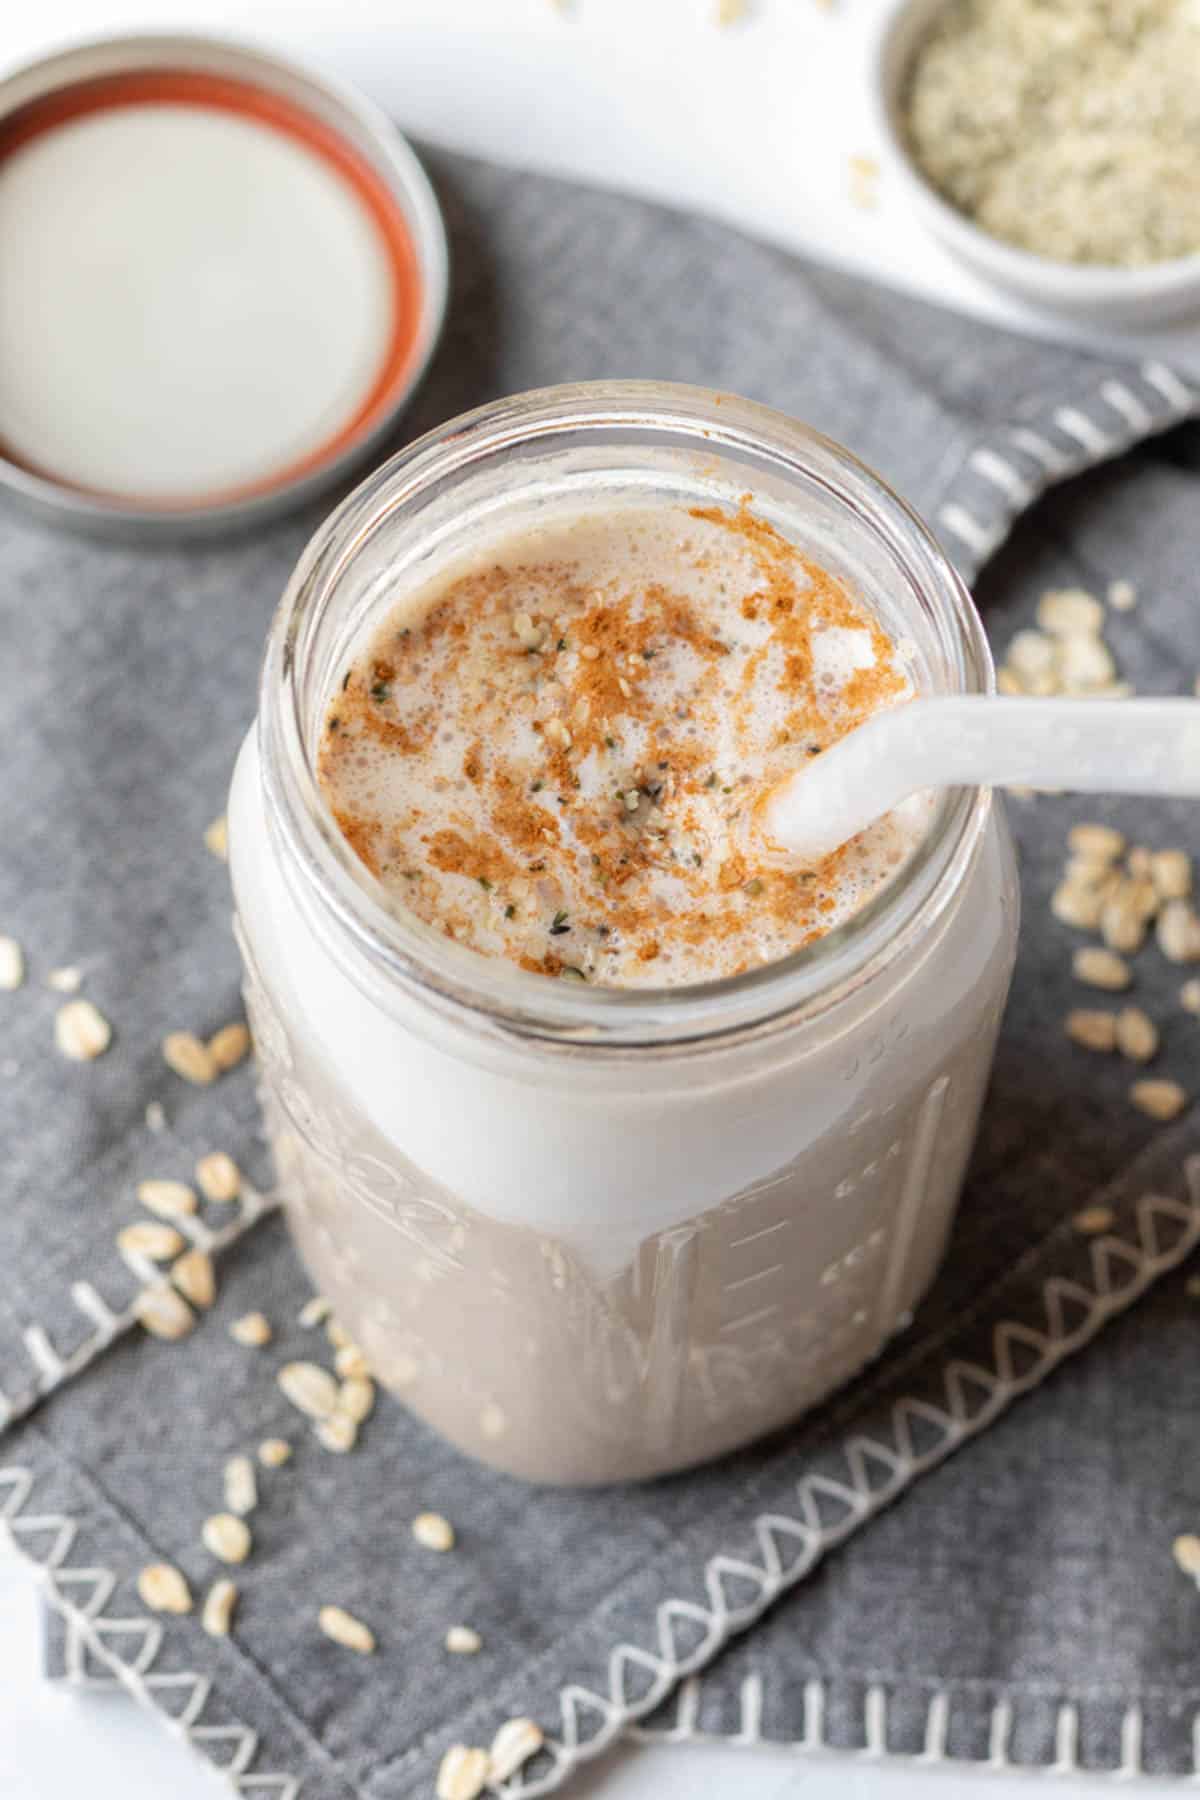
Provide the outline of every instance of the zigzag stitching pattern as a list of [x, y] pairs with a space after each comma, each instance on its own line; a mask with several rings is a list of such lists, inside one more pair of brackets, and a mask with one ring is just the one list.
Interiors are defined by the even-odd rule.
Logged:
[[[61, 1356], [43, 1326], [32, 1324], [24, 1330], [25, 1347], [37, 1375], [33, 1387], [14, 1398], [0, 1391], [0, 1435], [27, 1414], [42, 1399], [88, 1367], [119, 1337], [136, 1325], [135, 1303], [139, 1292], [149, 1287], [162, 1288], [170, 1285], [169, 1273], [146, 1257], [132, 1252], [123, 1259], [140, 1284], [123, 1308], [113, 1310], [90, 1283], [79, 1279], [69, 1289], [72, 1304], [90, 1321], [93, 1329], [70, 1353]], [[281, 1204], [277, 1194], [264, 1195], [243, 1183], [239, 1207], [230, 1222], [214, 1231], [196, 1216], [182, 1216], [171, 1221], [193, 1246], [209, 1253], [218, 1252], [240, 1239], [251, 1227]]]
[[[682, 1681], [676, 1725], [665, 1732], [641, 1732], [657, 1740], [704, 1736], [694, 1727], [700, 1689], [693, 1677], [729, 1638], [754, 1621], [783, 1592], [803, 1579], [825, 1555], [918, 1478], [976, 1435], [1129, 1306], [1200, 1243], [1200, 1156], [1185, 1163], [1189, 1201], [1148, 1194], [1136, 1203], [1137, 1247], [1106, 1234], [1091, 1243], [1092, 1289], [1053, 1275], [1041, 1285], [1046, 1329], [1001, 1320], [992, 1330], [992, 1368], [951, 1358], [941, 1370], [945, 1407], [907, 1395], [892, 1404], [890, 1445], [858, 1433], [842, 1444], [847, 1480], [815, 1472], [797, 1482], [798, 1517], [762, 1513], [751, 1524], [762, 1562], [717, 1553], [704, 1566], [708, 1605], [673, 1597], [655, 1609], [659, 1654], [621, 1642], [610, 1653], [606, 1696], [573, 1682], [560, 1690], [561, 1733], [546, 1740], [550, 1769], [524, 1779], [519, 1774], [498, 1791], [531, 1800], [558, 1787], [578, 1764], [599, 1754], [658, 1705]], [[157, 1676], [151, 1672], [162, 1643], [162, 1626], [149, 1617], [106, 1618], [116, 1577], [102, 1567], [63, 1568], [76, 1536], [76, 1522], [58, 1513], [26, 1515], [33, 1479], [28, 1469], [15, 1464], [1, 1470], [0, 1533], [40, 1569], [48, 1599], [94, 1658], [142, 1703], [159, 1711], [173, 1729], [198, 1748], [231, 1743], [235, 1751], [223, 1769], [243, 1796], [270, 1789], [275, 1800], [296, 1800], [300, 1782], [293, 1775], [248, 1773], [259, 1744], [255, 1732], [242, 1724], [200, 1725], [212, 1684], [196, 1672]], [[946, 1760], [949, 1695], [941, 1690], [931, 1699], [921, 1763]], [[866, 1755], [886, 1752], [886, 1693], [872, 1688], [865, 1703]], [[824, 1683], [812, 1679], [805, 1686], [805, 1749], [823, 1748]], [[1069, 1702], [1059, 1708], [1057, 1771], [1076, 1767], [1077, 1712]], [[742, 1692], [743, 1722], [736, 1741], [758, 1741], [762, 1688], [749, 1676]], [[991, 1767], [1005, 1767], [1011, 1706], [1002, 1700], [993, 1711]], [[1121, 1775], [1140, 1768], [1141, 1714], [1123, 1722]], [[703, 1627], [700, 1640], [682, 1654], [674, 1644], [673, 1621]], [[726, 1596], [723, 1583], [731, 1577], [754, 1588], [753, 1597], [740, 1603]], [[130, 1661], [109, 1647], [105, 1637], [136, 1637], [139, 1647]], [[635, 1669], [651, 1675], [650, 1685], [634, 1697], [627, 1692], [627, 1674]], [[20, 1540], [49, 1532], [54, 1540], [44, 1558]], [[182, 1714], [168, 1710], [165, 1696], [184, 1686], [190, 1694]], [[912, 1431], [917, 1422], [940, 1435], [920, 1450]], [[1162, 1248], [1158, 1224], [1169, 1221], [1180, 1228], [1173, 1244]], [[92, 1589], [82, 1606], [62, 1590], [86, 1584]], [[1073, 1327], [1068, 1324], [1063, 1300], [1068, 1297], [1083, 1315]], [[590, 1736], [582, 1726], [586, 1713], [601, 1721]], [[790, 1562], [780, 1545], [785, 1539], [800, 1547]], [[974, 1406], [969, 1389], [984, 1398]]]
[[[1148, 435], [1200, 412], [1200, 393], [1160, 361], [1148, 360], [1135, 373], [1143, 385], [1143, 398], [1110, 376], [1101, 383], [1096, 394], [1096, 409], [1107, 415], [1104, 426], [1075, 406], [1059, 405], [1047, 422], [1073, 445], [1069, 450], [1054, 445], [1040, 432], [1013, 426], [990, 442], [975, 447], [963, 465], [990, 483], [1002, 500], [1002, 511], [994, 523], [984, 523], [967, 507], [950, 496], [939, 509], [938, 521], [970, 554], [969, 572], [975, 572], [1004, 541], [1018, 515], [1049, 487], [1112, 458], [1143, 440]], [[1028, 481], [1009, 459], [1014, 448], [1039, 466], [1039, 474]], [[1115, 414], [1115, 429], [1108, 424]]]
[[[300, 1790], [298, 1777], [274, 1772], [250, 1772], [259, 1747], [257, 1733], [237, 1720], [222, 1724], [201, 1723], [212, 1694], [212, 1680], [194, 1671], [153, 1672], [165, 1637], [159, 1621], [144, 1615], [109, 1617], [104, 1613], [117, 1583], [113, 1572], [103, 1568], [66, 1566], [77, 1534], [77, 1522], [58, 1512], [29, 1512], [34, 1483], [31, 1471], [18, 1463], [0, 1469], [0, 1538], [37, 1567], [46, 1599], [67, 1622], [72, 1636], [140, 1703], [159, 1712], [174, 1732], [207, 1755], [231, 1781], [235, 1791], [244, 1796], [269, 1794], [273, 1800], [296, 1800]], [[82, 1587], [91, 1590], [84, 1601], [72, 1598], [67, 1590]], [[129, 1654], [118, 1651], [115, 1642], [132, 1640], [136, 1646]], [[52, 1537], [44, 1555], [34, 1547], [36, 1538]], [[231, 1752], [224, 1761], [216, 1760], [222, 1746]], [[170, 1704], [182, 1694], [182, 1709]]]
[[[643, 1734], [657, 1739], [694, 1736], [699, 1687], [686, 1680], [711, 1660], [721, 1646], [760, 1616], [779, 1595], [802, 1580], [827, 1554], [917, 1479], [979, 1433], [1139, 1298], [1162, 1275], [1179, 1264], [1200, 1240], [1200, 1156], [1186, 1162], [1187, 1201], [1148, 1193], [1135, 1204], [1137, 1245], [1111, 1235], [1098, 1236], [1089, 1246], [1092, 1287], [1052, 1275], [1041, 1284], [1044, 1329], [1005, 1319], [991, 1333], [991, 1367], [950, 1358], [941, 1370], [942, 1406], [907, 1395], [892, 1403], [889, 1443], [857, 1433], [840, 1446], [847, 1478], [818, 1473], [802, 1477], [796, 1487], [797, 1515], [763, 1514], [751, 1521], [760, 1559], [756, 1562], [719, 1553], [706, 1561], [702, 1578], [709, 1605], [669, 1598], [656, 1608], [657, 1653], [621, 1642], [609, 1654], [605, 1695], [574, 1682], [559, 1690], [560, 1734], [545, 1741], [551, 1766], [527, 1777], [515, 1776], [501, 1791], [508, 1797], [531, 1800], [558, 1787], [579, 1763], [600, 1754], [683, 1682], [676, 1728]], [[931, 1703], [921, 1761], [944, 1761], [950, 1697], [939, 1690]], [[822, 1748], [823, 1684], [814, 1680], [805, 1689], [806, 1749]], [[1120, 1775], [1140, 1765], [1141, 1718], [1124, 1723]], [[867, 1748], [885, 1742], [887, 1697], [880, 1688], [871, 1700]], [[1007, 1703], [1001, 1701], [993, 1720], [992, 1766], [1006, 1766]], [[1075, 1709], [1061, 1708], [1056, 1768], [1075, 1768], [1073, 1742], [1064, 1741]], [[684, 1620], [702, 1632], [684, 1653], [676, 1649], [672, 1622]], [[633, 1667], [652, 1679], [631, 1695], [626, 1678]], [[1164, 1249], [1162, 1227], [1177, 1227], [1175, 1238]], [[725, 1592], [730, 1581], [741, 1585], [742, 1596]], [[600, 1721], [589, 1734], [584, 1716]], [[761, 1710], [761, 1689], [751, 1704]], [[790, 1561], [783, 1541], [794, 1547]]]

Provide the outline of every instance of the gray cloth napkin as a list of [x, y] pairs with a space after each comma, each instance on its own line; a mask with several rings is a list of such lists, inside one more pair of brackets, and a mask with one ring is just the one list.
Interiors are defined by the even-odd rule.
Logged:
[[[204, 1208], [193, 1231], [220, 1244], [218, 1303], [183, 1344], [155, 1342], [130, 1324], [135, 1280], [113, 1247], [143, 1176], [188, 1177], [198, 1153], [227, 1148], [263, 1192], [269, 1188], [248, 1068], [207, 1089], [188, 1087], [163, 1066], [158, 1041], [170, 1029], [212, 1030], [240, 1012], [225, 870], [201, 845], [253, 709], [257, 661], [272, 607], [316, 515], [220, 547], [131, 549], [71, 539], [9, 512], [0, 517], [0, 713], [5, 729], [0, 927], [26, 944], [30, 980], [3, 1005], [4, 1204], [0, 1213], [0, 1520], [46, 1575], [54, 1662], [81, 1680], [116, 1680], [164, 1714], [249, 1797], [386, 1800], [427, 1793], [448, 1743], [485, 1743], [506, 1716], [532, 1714], [549, 1736], [522, 1789], [544, 1793], [639, 1718], [658, 1735], [718, 1734], [926, 1756], [1190, 1772], [1200, 1691], [1200, 1595], [1172, 1564], [1172, 1537], [1200, 1525], [1193, 1422], [1200, 1402], [1197, 1309], [1176, 1269], [1200, 1235], [1200, 1131], [1192, 1114], [1161, 1128], [1127, 1104], [1128, 1068], [1065, 1042], [1073, 934], [1047, 911], [1069, 822], [1099, 813], [1147, 844], [1200, 849], [1194, 810], [1183, 803], [1014, 801], [1027, 907], [1019, 966], [980, 1142], [946, 1270], [907, 1335], [831, 1404], [781, 1436], [688, 1476], [597, 1493], [540, 1492], [473, 1467], [384, 1397], [351, 1456], [330, 1456], [305, 1434], [272, 1379], [281, 1362], [326, 1349], [296, 1318], [307, 1291], [279, 1221], [256, 1199]], [[1200, 657], [1194, 574], [1200, 543], [1200, 455], [1194, 430], [1157, 436], [1200, 409], [1200, 399], [1163, 367], [1110, 365], [1001, 334], [782, 254], [715, 225], [630, 200], [441, 155], [431, 158], [454, 237], [455, 285], [447, 337], [407, 432], [500, 393], [568, 378], [652, 374], [741, 391], [808, 419], [854, 447], [926, 514], [969, 576], [1003, 543], [978, 592], [996, 643], [1029, 622], [1044, 588], [1132, 578], [1142, 603], [1107, 626], [1123, 672], [1144, 692], [1189, 692]], [[218, 1571], [198, 1540], [201, 1520], [220, 1507], [223, 1460], [275, 1433], [296, 1441], [292, 1462], [263, 1472], [233, 1637], [213, 1641], [192, 1617], [150, 1616], [134, 1588], [145, 1563], [176, 1562], [200, 1595]], [[107, 1056], [78, 1067], [55, 1055], [48, 970], [75, 963], [116, 1032]], [[1160, 1071], [1195, 1084], [1197, 1022], [1177, 1007], [1181, 973], [1150, 948], [1137, 961], [1137, 999], [1165, 1024]], [[368, 1620], [380, 1648], [363, 1660], [321, 1638], [314, 1611], [329, 1600]], [[455, 1521], [459, 1548], [436, 1558], [412, 1541], [410, 1519], [427, 1508]], [[234, 1344], [227, 1325], [253, 1307], [276, 1326], [266, 1351]], [[480, 1654], [451, 1658], [440, 1645], [455, 1622], [482, 1634]], [[1111, 1228], [1088, 1238], [1071, 1218], [1102, 1202]]]

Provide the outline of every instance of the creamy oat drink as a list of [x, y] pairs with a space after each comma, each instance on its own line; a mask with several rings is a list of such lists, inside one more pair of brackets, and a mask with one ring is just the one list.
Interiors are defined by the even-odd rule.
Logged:
[[354, 851], [397, 901], [457, 941], [537, 973], [626, 987], [675, 985], [727, 976], [785, 955], [844, 922], [903, 864], [929, 809], [888, 818], [816, 868], [769, 867], [746, 827], [755, 796], [879, 708], [910, 698], [913, 687], [887, 634], [847, 588], [746, 508], [614, 507], [499, 540], [395, 606], [329, 705], [319, 770], [331, 811]]
[[231, 862], [269, 1130], [301, 1255], [379, 1375], [425, 1421], [472, 1455], [537, 1481], [594, 1482], [652, 1475], [712, 1456], [789, 1420], [864, 1365], [905, 1321], [937, 1269], [970, 1147], [1012, 963], [1016, 916], [1013, 864], [1002, 821], [985, 792], [959, 792], [894, 815], [815, 868], [766, 865], [745, 827], [749, 797], [869, 715], [918, 693], [983, 692], [990, 676], [978, 620], [932, 540], [880, 483], [833, 445], [747, 402], [653, 384], [605, 384], [516, 397], [444, 428], [379, 471], [315, 537], [285, 597], [267, 652], [259, 722], [241, 755], [230, 803]]

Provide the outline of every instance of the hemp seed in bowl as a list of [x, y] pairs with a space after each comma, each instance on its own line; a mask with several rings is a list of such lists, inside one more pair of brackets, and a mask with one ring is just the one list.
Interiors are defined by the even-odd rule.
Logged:
[[876, 42], [875, 75], [882, 127], [901, 187], [942, 242], [993, 281], [1045, 307], [1108, 323], [1143, 324], [1200, 307], [1200, 8], [1191, 0], [895, 0], [884, 8]]

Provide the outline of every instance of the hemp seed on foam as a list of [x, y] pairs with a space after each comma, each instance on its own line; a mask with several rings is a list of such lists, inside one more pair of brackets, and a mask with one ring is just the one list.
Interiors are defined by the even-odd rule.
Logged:
[[733, 973], [785, 955], [836, 926], [890, 879], [919, 839], [928, 813], [919, 805], [900, 809], [818, 867], [780, 870], [746, 847], [743, 816], [762, 786], [799, 766], [875, 711], [908, 698], [913, 690], [896, 645], [844, 585], [747, 509], [624, 507], [588, 512], [503, 536], [392, 604], [330, 698], [319, 762], [324, 793], [351, 848], [412, 914], [463, 944], [544, 975], [617, 986], [671, 986]]

